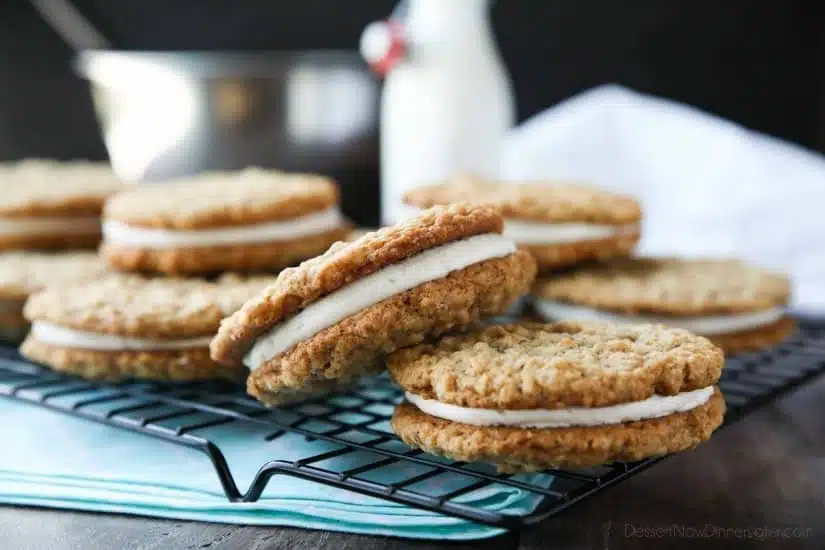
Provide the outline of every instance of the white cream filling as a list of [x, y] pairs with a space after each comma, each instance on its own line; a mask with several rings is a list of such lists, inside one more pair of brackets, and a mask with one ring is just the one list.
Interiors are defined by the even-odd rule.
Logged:
[[277, 242], [314, 235], [341, 227], [346, 221], [337, 206], [324, 211], [289, 220], [217, 229], [185, 230], [176, 230], [136, 227], [112, 220], [104, 220], [103, 225], [103, 235], [106, 242], [120, 245], [156, 249], [167, 249], [188, 246], [214, 246], [251, 243]]
[[732, 333], [762, 327], [778, 321], [784, 314], [784, 308], [778, 307], [750, 313], [710, 316], [684, 317], [644, 315], [629, 315], [616, 313], [534, 297], [533, 302], [534, 308], [545, 318], [551, 320], [580, 320], [604, 322], [627, 325], [636, 324], [662, 324], [672, 327], [685, 329], [699, 335], [712, 335]]
[[153, 351], [201, 348], [208, 348], [212, 336], [185, 339], [167, 340], [160, 340], [137, 338], [90, 332], [63, 327], [52, 323], [40, 321], [33, 321], [30, 334], [39, 341], [46, 344], [63, 347], [107, 351], [136, 350], [148, 350]]
[[511, 219], [504, 220], [504, 229], [503, 234], [520, 244], [559, 244], [595, 240], [630, 234], [638, 230], [638, 226], [634, 224], [624, 225], [602, 225], [582, 223], [563, 223], [557, 224]]
[[406, 399], [426, 414], [454, 422], [479, 426], [503, 426], [523, 428], [561, 428], [577, 426], [599, 426], [639, 420], [657, 418], [694, 409], [706, 403], [714, 393], [714, 387], [707, 387], [671, 396], [654, 395], [644, 400], [603, 407], [574, 407], [558, 409], [499, 410], [462, 407], [425, 398], [406, 392]]
[[483, 234], [433, 248], [391, 265], [358, 280], [309, 305], [292, 317], [274, 327], [257, 339], [244, 359], [244, 364], [251, 369], [257, 368], [263, 363], [344, 319], [397, 294], [414, 288], [424, 283], [445, 277], [450, 273], [482, 261], [509, 255], [517, 251], [514, 242], [498, 234]]
[[60, 235], [68, 234], [70, 235], [96, 233], [101, 229], [100, 219], [96, 217], [67, 217], [63, 218], [53, 217], [31, 217], [29, 218], [8, 218], [0, 219], [0, 235], [11, 236]]

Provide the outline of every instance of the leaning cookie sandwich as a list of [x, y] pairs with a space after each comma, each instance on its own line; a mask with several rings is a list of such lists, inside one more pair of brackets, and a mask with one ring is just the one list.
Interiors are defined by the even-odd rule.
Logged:
[[251, 371], [247, 386], [249, 393], [270, 406], [320, 391], [338, 388], [356, 376], [381, 370], [387, 354], [454, 330], [463, 330], [485, 317], [501, 314], [528, 289], [537, 272], [533, 258], [501, 234], [503, 220], [494, 207], [457, 204], [432, 208], [405, 222], [367, 234], [350, 243], [337, 243], [322, 255], [281, 273], [276, 282], [244, 305], [242, 309], [225, 320], [211, 345], [213, 359], [228, 366], [246, 365]]

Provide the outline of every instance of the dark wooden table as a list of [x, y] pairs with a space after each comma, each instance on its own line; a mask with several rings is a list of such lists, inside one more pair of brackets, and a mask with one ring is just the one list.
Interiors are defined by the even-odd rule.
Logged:
[[717, 435], [713, 440], [696, 451], [672, 457], [637, 476], [575, 506], [565, 514], [520, 534], [508, 534], [491, 540], [462, 543], [429, 542], [282, 528], [243, 527], [109, 515], [11, 507], [0, 508], [0, 549], [87, 550], [140, 549], [335, 549], [432, 549], [439, 548], [514, 549], [580, 549], [609, 550], [659, 548], [794, 548], [818, 550], [825, 548], [825, 377], [754, 413]]

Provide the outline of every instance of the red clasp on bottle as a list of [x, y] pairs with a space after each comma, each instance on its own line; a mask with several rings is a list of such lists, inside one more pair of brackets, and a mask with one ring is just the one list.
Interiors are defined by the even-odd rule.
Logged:
[[373, 22], [366, 27], [361, 36], [360, 47], [361, 54], [377, 74], [384, 76], [405, 57], [407, 49], [404, 27], [398, 20], [391, 20]]

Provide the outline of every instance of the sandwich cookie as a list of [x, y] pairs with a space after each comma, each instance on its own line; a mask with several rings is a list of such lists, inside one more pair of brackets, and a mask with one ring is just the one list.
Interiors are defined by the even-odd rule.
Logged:
[[537, 471], [557, 467], [579, 468], [619, 461], [631, 461], [687, 450], [708, 439], [723, 420], [725, 405], [717, 384], [723, 364], [723, 352], [706, 339], [683, 330], [654, 325], [623, 327], [591, 323], [522, 324], [492, 326], [475, 333], [444, 337], [440, 342], [399, 350], [388, 358], [389, 372], [406, 393], [406, 399], [395, 409], [391, 423], [397, 435], [408, 445], [459, 461], [495, 463], [501, 472]]
[[251, 371], [247, 386], [248, 392], [269, 406], [293, 399], [303, 392], [314, 392], [348, 383], [354, 376], [381, 371], [386, 354], [450, 331], [465, 329], [483, 317], [501, 314], [528, 289], [535, 275], [535, 262], [527, 252], [518, 250], [513, 242], [501, 235], [502, 218], [493, 207], [464, 204], [433, 208], [405, 222], [370, 233], [350, 243], [336, 243], [326, 253], [282, 272], [274, 284], [244, 305], [242, 309], [224, 321], [211, 346], [212, 358], [228, 366], [246, 365]]
[[100, 241], [101, 235], [100, 218], [104, 200], [122, 187], [109, 166], [101, 163], [78, 162], [62, 162], [29, 159], [15, 163], [0, 164], [0, 250], [35, 249], [95, 248]]
[[28, 358], [59, 371], [75, 374], [86, 378], [112, 380], [134, 378], [165, 380], [191, 380], [215, 378], [239, 378], [244, 370], [220, 365], [210, 359], [208, 345], [217, 330], [224, 312], [215, 298], [216, 284], [201, 281], [178, 279], [146, 279], [135, 276], [109, 276], [89, 283], [49, 288], [32, 296], [25, 305], [24, 314], [33, 325], [21, 348], [21, 353]]
[[446, 183], [414, 189], [406, 193], [403, 200], [409, 205], [424, 208], [434, 205], [462, 201], [493, 204], [499, 208], [504, 218], [504, 234], [528, 250], [536, 258], [539, 272], [545, 272], [589, 260], [627, 255], [639, 241], [641, 212], [638, 202], [632, 198], [578, 185], [542, 183], [495, 183], [462, 175]]
[[346, 237], [349, 231], [348, 224], [339, 210], [339, 193], [335, 183], [321, 175], [293, 174], [251, 168], [235, 173], [208, 173], [172, 182], [140, 185], [117, 195], [106, 203], [104, 214], [102, 254], [113, 268], [123, 271], [174, 274], [203, 274], [224, 271], [276, 271], [323, 252], [333, 243]]
[[0, 339], [11, 342], [20, 342], [28, 329], [28, 324], [23, 315], [23, 306], [28, 296], [49, 286], [62, 286], [96, 278], [106, 273], [105, 265], [94, 252], [76, 252], [50, 253], [13, 251], [0, 254]]
[[588, 320], [625, 324], [660, 323], [706, 336], [729, 353], [760, 349], [777, 343], [794, 330], [795, 322], [784, 314], [791, 288], [788, 278], [732, 260], [708, 260], [629, 258], [587, 267], [538, 280], [533, 289], [533, 306], [538, 314], [549, 320], [569, 319]]

